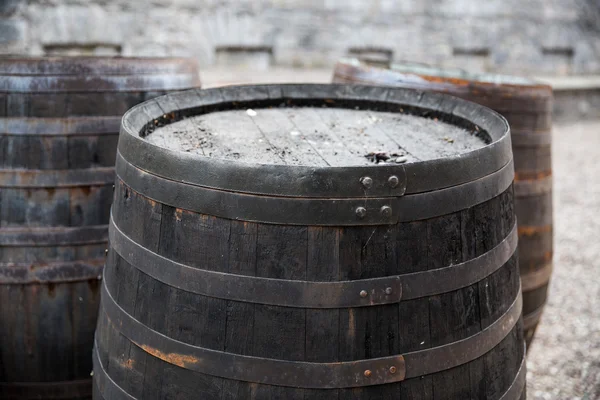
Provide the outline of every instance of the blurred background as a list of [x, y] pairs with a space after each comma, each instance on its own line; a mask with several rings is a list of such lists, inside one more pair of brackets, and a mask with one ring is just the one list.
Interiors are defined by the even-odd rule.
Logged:
[[[333, 64], [342, 56], [367, 50], [396, 61], [419, 62], [470, 70], [517, 74], [538, 77], [551, 83], [558, 91], [556, 113], [566, 117], [600, 116], [600, 95], [595, 91], [600, 82], [600, 46], [600, 0], [425, 0], [421, 1], [367, 0], [171, 0], [153, 1], [131, 0], [0, 0], [0, 54], [61, 55], [194, 56], [203, 68], [203, 79], [206, 84], [272, 80], [328, 81]], [[240, 67], [251, 69], [253, 73], [227, 72]], [[272, 69], [282, 72], [273, 76]], [[564, 95], [569, 100], [563, 105]]]
[[552, 85], [555, 95], [554, 163], [555, 267], [548, 304], [528, 359], [528, 387], [530, 400], [571, 399], [600, 400], [600, 240], [600, 165], [600, 4], [599, 0], [285, 0], [226, 1], [208, 0], [0, 0], [0, 54], [50, 55], [192, 56], [200, 62], [204, 87], [243, 82], [330, 81], [334, 64], [340, 57], [368, 53], [397, 62], [409, 61], [463, 69], [534, 77]]
[[600, 3], [595, 0], [434, 0], [412, 1], [376, 0], [286, 0], [257, 1], [177, 0], [148, 1], [138, 0], [2, 0], [0, 31], [2, 52], [15, 52], [40, 55], [84, 54], [138, 56], [192, 55], [205, 67], [231, 64], [245, 48], [261, 66], [314, 67], [329, 67], [350, 49], [360, 47], [375, 47], [390, 53], [395, 60], [406, 60], [498, 72], [543, 75], [571, 75], [600, 73]]

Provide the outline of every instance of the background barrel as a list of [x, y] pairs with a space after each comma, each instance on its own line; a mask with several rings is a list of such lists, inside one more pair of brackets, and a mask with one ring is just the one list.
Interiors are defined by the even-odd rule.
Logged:
[[138, 103], [169, 91], [199, 86], [198, 70], [195, 61], [180, 59], [79, 58], [45, 58], [35, 59], [1, 58], [0, 66], [0, 399], [70, 399], [91, 397], [92, 346], [99, 301], [99, 281], [107, 247], [109, 211], [113, 191], [115, 158], [121, 116], [128, 109]]
[[525, 399], [525, 370], [512, 183], [514, 175], [507, 122], [497, 114], [478, 105], [445, 96], [401, 89], [336, 85], [266, 85], [190, 91], [164, 96], [131, 109], [124, 117], [117, 159], [117, 180], [110, 227], [110, 246], [104, 275], [94, 366], [95, 398], [100, 399], [340, 399], [436, 398]]
[[524, 308], [524, 318], [525, 334], [528, 346], [532, 340], [546, 301], [547, 292], [552, 270], [553, 244], [551, 135], [552, 103], [552, 91], [550, 87], [523, 78], [508, 76], [470, 73], [460, 70], [443, 70], [421, 65], [395, 64], [388, 69], [369, 66], [356, 60], [342, 60], [336, 65], [333, 81], [395, 86], [448, 93], [490, 107], [505, 116], [511, 127], [512, 141], [515, 165], [515, 205], [519, 228], [519, 252]]

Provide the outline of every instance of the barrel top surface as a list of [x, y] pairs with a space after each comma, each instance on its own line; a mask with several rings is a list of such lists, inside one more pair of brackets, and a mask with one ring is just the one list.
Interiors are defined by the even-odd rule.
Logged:
[[462, 69], [452, 68], [441, 68], [424, 64], [412, 63], [397, 63], [391, 64], [389, 68], [385, 68], [378, 66], [372, 66], [355, 58], [350, 58], [339, 61], [336, 73], [343, 73], [342, 68], [347, 67], [368, 70], [374, 73], [386, 71], [392, 73], [403, 74], [403, 80], [409, 81], [412, 79], [416, 81], [413, 83], [424, 82], [428, 82], [432, 83], [461, 85], [478, 84], [484, 86], [524, 89], [538, 93], [541, 95], [551, 96], [552, 90], [550, 86], [524, 77], [487, 73], [479, 73], [466, 71]]
[[72, 57], [20, 58], [9, 57], [0, 59], [0, 92], [15, 93], [23, 93], [27, 96], [46, 93], [107, 92], [138, 92], [188, 89], [192, 87], [200, 87], [199, 71], [197, 61], [190, 58], [139, 58], [117, 57]]
[[76, 56], [70, 57], [0, 57], [0, 75], [7, 76], [38, 76], [87, 75], [91, 74], [96, 75], [154, 74], [171, 73], [196, 72], [198, 68], [197, 61], [191, 58], [177, 57], [108, 57]]
[[380, 163], [399, 163], [421, 161], [452, 156], [484, 147], [486, 143], [476, 133], [440, 120], [399, 113], [338, 108], [308, 107], [275, 107], [212, 112], [160, 127], [144, 138], [150, 143], [176, 151], [229, 160], [237, 160], [252, 163], [315, 166], [367, 166]]
[[365, 196], [364, 190], [350, 189], [366, 172], [376, 182], [396, 175], [400, 181], [391, 192], [387, 183], [374, 185], [366, 196], [393, 196], [405, 193], [418, 193], [470, 182], [487, 176], [506, 166], [512, 159], [509, 130], [506, 120], [490, 109], [446, 95], [405, 89], [354, 85], [289, 84], [237, 86], [174, 93], [145, 102], [128, 111], [122, 121], [118, 158], [146, 172], [179, 182], [225, 190], [278, 195], [345, 195], [340, 185], [348, 186], [348, 192]]

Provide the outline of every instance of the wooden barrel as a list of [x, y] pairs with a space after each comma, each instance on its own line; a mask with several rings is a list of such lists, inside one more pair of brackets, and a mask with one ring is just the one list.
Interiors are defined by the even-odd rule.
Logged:
[[338, 82], [385, 85], [434, 91], [451, 94], [490, 107], [503, 115], [510, 122], [515, 168], [515, 204], [519, 234], [519, 254], [524, 306], [524, 323], [526, 342], [530, 345], [544, 307], [552, 270], [553, 242], [551, 141], [552, 91], [551, 87], [518, 77], [486, 74], [474, 74], [459, 70], [442, 70], [422, 65], [410, 64], [393, 65], [390, 69], [372, 67], [355, 60], [347, 59], [336, 64], [333, 81]]
[[30, 59], [4, 58], [0, 63], [0, 399], [71, 399], [91, 397], [92, 348], [100, 294], [99, 281], [107, 247], [109, 214], [114, 182], [114, 167], [120, 122], [123, 113], [133, 105], [169, 91], [198, 86], [198, 71], [195, 61], [180, 59], [75, 58], [50, 58]]
[[96, 399], [336, 399], [431, 398], [441, 392], [446, 399], [525, 399], [525, 370], [512, 183], [514, 174], [507, 121], [489, 109], [454, 98], [408, 90], [340, 85], [265, 85], [190, 91], [164, 96], [133, 108], [124, 116], [117, 158], [117, 180], [109, 231], [110, 245], [103, 281], [99, 322], [96, 334], [94, 376]]

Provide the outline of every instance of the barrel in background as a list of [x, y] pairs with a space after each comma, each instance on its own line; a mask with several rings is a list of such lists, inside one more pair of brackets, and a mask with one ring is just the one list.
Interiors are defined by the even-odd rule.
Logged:
[[187, 59], [81, 58], [1, 58], [0, 64], [0, 397], [4, 399], [71, 399], [91, 397], [92, 346], [100, 294], [100, 282], [108, 236], [107, 226], [114, 182], [114, 167], [121, 116], [133, 105], [170, 91], [200, 86], [196, 62]]
[[507, 121], [489, 109], [451, 97], [401, 89], [337, 85], [267, 85], [188, 91], [161, 97], [131, 109], [124, 117], [117, 161], [117, 180], [110, 227], [110, 246], [104, 275], [94, 366], [95, 398], [264, 399], [329, 399], [426, 398], [442, 392], [445, 398], [525, 399], [525, 372], [512, 181], [514, 174]]
[[394, 64], [389, 69], [373, 67], [359, 61], [349, 59], [340, 61], [335, 68], [333, 82], [383, 85], [428, 90], [451, 94], [489, 107], [501, 113], [510, 123], [515, 166], [515, 205], [519, 228], [519, 252], [524, 308], [524, 324], [527, 343], [531, 344], [545, 304], [552, 270], [553, 242], [551, 136], [552, 92], [550, 87], [523, 78], [489, 74], [478, 74], [457, 70], [445, 70], [414, 64]]

